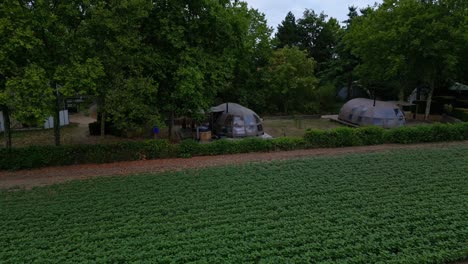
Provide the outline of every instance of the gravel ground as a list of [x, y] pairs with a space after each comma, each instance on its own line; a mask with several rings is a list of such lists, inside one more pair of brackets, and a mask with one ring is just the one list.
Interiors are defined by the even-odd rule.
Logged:
[[205, 157], [195, 157], [188, 159], [167, 159], [140, 161], [122, 162], [106, 164], [97, 164], [77, 165], [61, 167], [52, 167], [32, 170], [14, 171], [0, 171], [0, 189], [29, 189], [33, 187], [50, 185], [76, 180], [107, 176], [125, 176], [137, 174], [147, 174], [168, 171], [177, 171], [187, 169], [194, 169], [217, 166], [222, 166], [255, 162], [266, 162], [276, 160], [282, 160], [309, 157], [331, 155], [339, 155], [353, 153], [363, 153], [382, 152], [403, 149], [421, 149], [421, 151], [428, 148], [443, 148], [457, 146], [468, 146], [468, 141], [461, 142], [441, 143], [406, 145], [384, 145], [357, 147], [326, 149], [316, 149], [263, 153], [254, 153], [230, 155], [225, 155]]

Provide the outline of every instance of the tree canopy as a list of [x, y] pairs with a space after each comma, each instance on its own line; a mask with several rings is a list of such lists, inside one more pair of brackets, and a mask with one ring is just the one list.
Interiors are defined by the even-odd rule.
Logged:
[[[426, 115], [430, 110], [430, 99], [433, 93], [455, 81], [468, 83], [468, 3], [462, 0], [384, 0], [382, 4], [362, 8], [350, 7], [347, 20], [340, 24], [336, 19], [306, 8], [301, 17], [296, 18], [292, 12], [288, 12], [276, 31], [269, 27], [264, 14], [249, 7], [246, 2], [226, 0], [131, 0], [115, 1], [81, 0], [66, 1], [38, 0], [21, 1], [5, 0], [0, 2], [0, 111], [24, 123], [40, 123], [54, 112], [57, 119], [65, 98], [78, 95], [85, 95], [97, 101], [102, 134], [107, 122], [122, 130], [172, 123], [175, 116], [194, 116], [216, 103], [231, 101], [240, 103], [261, 113], [293, 113], [297, 112], [316, 113], [327, 107], [339, 87], [346, 86], [351, 90], [355, 82], [388, 99], [403, 99], [417, 86], [425, 85], [431, 89]], [[60, 129], [56, 121], [56, 144], [60, 143]]]

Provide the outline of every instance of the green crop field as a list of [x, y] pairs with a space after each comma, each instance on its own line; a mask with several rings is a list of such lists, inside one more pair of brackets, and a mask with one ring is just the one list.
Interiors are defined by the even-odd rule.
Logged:
[[240, 263], [251, 262], [284, 263], [448, 263], [468, 258], [468, 147], [447, 148], [350, 155], [264, 163], [172, 173], [81, 181], [24, 191], [1, 191], [0, 196], [0, 263], [38, 262], [164, 262]]

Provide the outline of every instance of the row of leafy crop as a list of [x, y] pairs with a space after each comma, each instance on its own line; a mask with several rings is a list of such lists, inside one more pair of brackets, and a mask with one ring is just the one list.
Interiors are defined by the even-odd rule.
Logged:
[[402, 144], [413, 143], [451, 141], [468, 140], [468, 123], [460, 123], [456, 124], [441, 124], [404, 127], [388, 130], [376, 127], [350, 128], [339, 128], [332, 130], [308, 130], [303, 138], [279, 138], [268, 140], [253, 138], [241, 140], [220, 140], [204, 145], [192, 140], [187, 140], [177, 144], [172, 144], [164, 140], [152, 140], [141, 142], [129, 142], [113, 144], [97, 145], [44, 146], [37, 146], [22, 148], [16, 148], [9, 151], [5, 149], [0, 150], [0, 170], [11, 170], [37, 168], [41, 167], [96, 163], [104, 163], [176, 157], [183, 157], [258, 152], [265, 152], [326, 147], [358, 146], [391, 143], [398, 143]]
[[227, 263], [448, 263], [468, 257], [467, 242], [468, 228], [466, 189], [468, 163], [467, 146], [437, 149], [429, 148], [423, 152], [412, 150], [282, 161], [216, 168], [130, 177], [103, 178], [35, 189], [30, 191], [0, 192], [0, 258], [3, 263], [48, 262], [119, 262], [184, 263], [188, 262]]

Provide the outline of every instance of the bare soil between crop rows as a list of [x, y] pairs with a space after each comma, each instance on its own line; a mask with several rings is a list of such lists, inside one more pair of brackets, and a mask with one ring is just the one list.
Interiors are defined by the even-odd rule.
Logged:
[[369, 153], [391, 151], [405, 149], [419, 149], [444, 148], [459, 146], [468, 146], [468, 141], [460, 142], [431, 143], [425, 144], [401, 145], [385, 145], [354, 147], [340, 148], [298, 150], [292, 151], [261, 153], [253, 153], [229, 155], [211, 156], [195, 157], [187, 159], [178, 158], [174, 159], [167, 159], [121, 162], [106, 164], [94, 164], [76, 165], [60, 167], [51, 167], [31, 170], [13, 171], [0, 171], [0, 189], [28, 189], [38, 186], [44, 186], [62, 183], [74, 180], [90, 179], [91, 178], [109, 176], [125, 176], [139, 174], [147, 174], [170, 171], [177, 171], [191, 169], [249, 163], [256, 162], [267, 162], [277, 160], [282, 160], [322, 156], [330, 156], [357, 153]]

